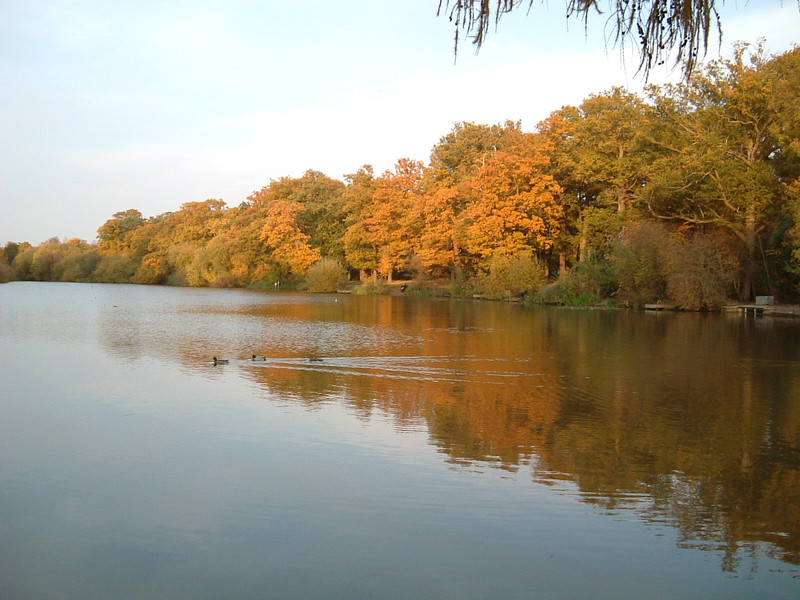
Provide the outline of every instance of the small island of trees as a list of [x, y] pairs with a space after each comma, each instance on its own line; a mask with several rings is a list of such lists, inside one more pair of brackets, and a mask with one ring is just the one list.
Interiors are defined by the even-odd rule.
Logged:
[[563, 304], [611, 303], [634, 306], [657, 301], [670, 301], [689, 309], [716, 309], [732, 298], [748, 302], [757, 294], [795, 301], [800, 285], [800, 47], [776, 57], [742, 43], [729, 60], [712, 61], [680, 83], [649, 87], [644, 97], [617, 87], [588, 97], [578, 106], [564, 106], [526, 132], [518, 121], [492, 125], [459, 122], [433, 147], [428, 164], [403, 157], [392, 170], [376, 175], [368, 164], [339, 181], [313, 169], [300, 176], [275, 179], [234, 207], [218, 199], [183, 204], [177, 211], [146, 218], [135, 208], [116, 213], [98, 229], [98, 242], [53, 239], [38, 246], [9, 242], [0, 253], [0, 279], [135, 283], [193, 286], [288, 288], [304, 286], [314, 291], [333, 291], [357, 279], [359, 291], [375, 291], [400, 279], [408, 282], [407, 292], [495, 298], [512, 297]]

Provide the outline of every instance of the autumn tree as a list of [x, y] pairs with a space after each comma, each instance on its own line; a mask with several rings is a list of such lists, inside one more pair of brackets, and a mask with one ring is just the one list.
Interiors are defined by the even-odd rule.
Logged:
[[420, 197], [412, 208], [414, 212], [412, 219], [419, 225], [419, 235], [415, 249], [415, 253], [424, 271], [434, 276], [442, 276], [462, 266], [463, 258], [462, 252], [465, 199], [457, 187], [438, 187], [430, 190]]
[[602, 257], [610, 248], [611, 242], [621, 229], [630, 210], [638, 206], [639, 193], [645, 180], [653, 149], [645, 135], [645, 126], [649, 119], [649, 108], [640, 97], [621, 88], [613, 88], [602, 93], [589, 96], [577, 107], [563, 107], [538, 124], [538, 130], [548, 141], [551, 147], [550, 171], [564, 189], [563, 206], [569, 222], [558, 242], [562, 269], [566, 266], [566, 254], [577, 249], [579, 260], [584, 261], [593, 256]]
[[404, 158], [399, 160], [394, 169], [386, 172], [377, 180], [371, 208], [359, 226], [364, 228], [365, 241], [377, 251], [377, 272], [391, 281], [394, 273], [405, 268], [415, 249], [419, 231], [419, 222], [413, 219], [414, 214], [413, 207], [419, 202], [422, 195], [423, 166], [421, 162]]
[[514, 143], [506, 150], [498, 152], [488, 160], [471, 183], [475, 193], [475, 199], [464, 212], [469, 224], [465, 230], [465, 247], [481, 260], [496, 255], [508, 256], [523, 253], [534, 255], [551, 249], [563, 222], [563, 211], [557, 200], [562, 190], [553, 177], [545, 172], [545, 166], [550, 162], [541, 139], [538, 135], [517, 132]]
[[780, 208], [779, 221], [776, 229], [774, 254], [780, 257], [784, 264], [783, 272], [793, 281], [796, 288], [800, 290], [800, 46], [790, 51], [774, 58], [765, 65], [773, 85], [773, 92], [769, 98], [771, 109], [775, 116], [772, 133], [778, 144], [778, 150], [770, 157], [781, 182], [781, 196], [785, 199]]
[[180, 211], [169, 215], [170, 222], [168, 226], [172, 229], [175, 242], [203, 242], [212, 239], [224, 227], [224, 212], [227, 208], [225, 201], [218, 199], [210, 199], [200, 202], [188, 202], [181, 205]]
[[342, 196], [345, 186], [343, 182], [329, 177], [319, 171], [307, 170], [302, 177], [297, 178], [285, 177], [272, 181], [269, 186], [254, 194], [249, 199], [255, 207], [266, 206], [275, 201], [284, 200], [299, 204], [301, 208], [296, 215], [298, 228], [309, 238], [309, 244], [319, 250], [321, 254], [338, 260], [344, 257], [343, 237], [344, 233], [344, 200]]
[[770, 104], [776, 83], [773, 72], [765, 68], [767, 59], [761, 46], [750, 53], [745, 45], [738, 45], [732, 59], [713, 61], [687, 82], [655, 89], [653, 94], [658, 106], [657, 141], [668, 152], [652, 164], [650, 181], [646, 189], [650, 210], [659, 218], [675, 220], [701, 227], [720, 227], [732, 232], [742, 243], [740, 295], [744, 301], [753, 297], [757, 259], [756, 253], [782, 193], [779, 179], [773, 167], [773, 156], [779, 147], [773, 132], [777, 115]]
[[425, 196], [422, 202], [416, 205], [416, 219], [420, 222], [421, 230], [417, 254], [425, 270], [439, 276], [448, 270], [461, 268], [465, 263], [464, 240], [466, 236], [465, 228], [468, 222], [465, 210], [475, 198], [475, 189], [471, 182], [493, 157], [508, 146], [512, 137], [522, 130], [519, 122], [507, 121], [503, 124], [486, 125], [469, 122], [456, 123], [450, 132], [441, 138], [432, 150], [429, 164], [425, 171]]
[[21, 244], [14, 242], [9, 241], [4, 245], [2, 254], [5, 260], [8, 264], [12, 263], [19, 252], [21, 248]]
[[301, 203], [292, 200], [279, 199], [270, 202], [267, 208], [260, 236], [270, 251], [275, 262], [282, 268], [284, 275], [294, 274], [303, 275], [309, 267], [321, 258], [319, 250], [310, 245], [310, 236], [302, 231], [298, 222], [298, 214], [304, 209]]
[[359, 270], [359, 278], [363, 281], [369, 272], [376, 273], [377, 265], [377, 249], [369, 240], [363, 225], [365, 221], [370, 215], [373, 204], [373, 200], [377, 185], [372, 165], [363, 165], [357, 172], [345, 176], [346, 186], [343, 195], [346, 228], [343, 237], [346, 261], [351, 267]]
[[100, 251], [106, 254], [117, 254], [131, 250], [126, 239], [129, 234], [137, 228], [142, 226], [145, 222], [141, 212], [135, 209], [127, 209], [113, 214], [111, 219], [107, 220], [97, 231]]
[[509, 135], [521, 129], [521, 124], [517, 122], [507, 121], [503, 124], [488, 125], [465, 122], [456, 123], [450, 132], [443, 136], [431, 151], [430, 162], [426, 170], [426, 178], [431, 186], [437, 189], [444, 188], [457, 188], [474, 177], [492, 156], [507, 145]]

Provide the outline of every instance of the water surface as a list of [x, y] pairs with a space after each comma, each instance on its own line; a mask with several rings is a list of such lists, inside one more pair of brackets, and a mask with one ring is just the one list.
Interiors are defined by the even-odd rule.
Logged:
[[[16, 283], [0, 286], [0, 516], [0, 589], [8, 600], [36, 598], [334, 598], [797, 598], [800, 584], [800, 321], [732, 316], [522, 308], [502, 303], [293, 294], [115, 285]], [[213, 355], [230, 359], [230, 365], [212, 366]]]

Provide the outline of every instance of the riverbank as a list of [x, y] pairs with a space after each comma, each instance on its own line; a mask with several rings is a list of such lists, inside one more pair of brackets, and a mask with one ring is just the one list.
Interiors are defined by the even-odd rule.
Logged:
[[[449, 280], [430, 280], [421, 284], [407, 281], [397, 281], [383, 284], [383, 289], [382, 293], [390, 295], [413, 295], [417, 297], [456, 297], [449, 294], [453, 283]], [[743, 306], [757, 307], [757, 311], [750, 313], [759, 316], [800, 318], [800, 305], [792, 304], [748, 305], [738, 302], [731, 301], [720, 308], [720, 312], [744, 314]], [[678, 303], [660, 302], [658, 303], [646, 304], [639, 308], [650, 311], [685, 311]], [[576, 307], [605, 309], [612, 308], [627, 308], [619, 304], [611, 305], [607, 303], [590, 303]], [[480, 300], [496, 301], [498, 300], [479, 295], [468, 295], [459, 297]], [[507, 302], [519, 302], [522, 298], [516, 297], [501, 299]], [[360, 285], [354, 284], [351, 289]], [[350, 293], [349, 289], [346, 293]]]
[[[780, 304], [757, 306], [756, 316], [787, 317], [791, 317], [800, 318], [800, 305]], [[744, 307], [756, 307], [756, 305], [730, 304], [723, 307], [723, 312], [744, 312]]]

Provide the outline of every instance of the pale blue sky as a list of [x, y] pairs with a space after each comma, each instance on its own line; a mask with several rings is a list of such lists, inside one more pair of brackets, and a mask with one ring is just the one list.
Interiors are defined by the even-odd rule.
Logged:
[[[550, 112], [618, 84], [640, 89], [633, 58], [625, 69], [617, 49], [606, 48], [602, 16], [592, 20], [587, 36], [579, 23], [566, 24], [563, 0], [556, 0], [505, 18], [478, 55], [465, 43], [454, 62], [452, 28], [445, 17], [436, 17], [437, 0], [274, 1], [270, 0], [0, 0], [0, 241], [28, 241], [37, 244], [52, 236], [95, 239], [97, 228], [115, 212], [137, 207], [146, 217], [177, 209], [185, 202], [219, 198], [233, 206], [281, 175], [298, 176], [311, 167], [338, 179], [369, 162], [380, 173], [404, 156], [427, 162], [432, 146], [459, 121], [491, 123], [520, 119], [528, 131]], [[736, 40], [753, 41], [763, 36], [771, 53], [787, 51], [800, 33], [800, 11], [794, 0], [727, 1], [723, 7], [724, 51]], [[670, 75], [662, 70], [651, 77], [656, 82]], [[708, 56], [716, 56], [716, 40]]]

